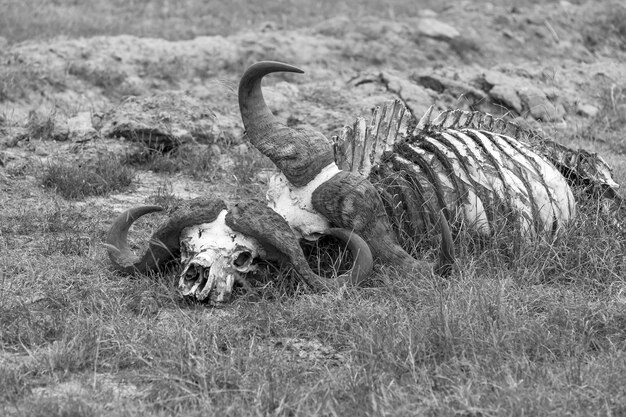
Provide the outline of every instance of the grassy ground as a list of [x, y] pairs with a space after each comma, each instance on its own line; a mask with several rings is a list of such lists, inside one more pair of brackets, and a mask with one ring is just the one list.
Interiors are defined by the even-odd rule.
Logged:
[[164, 38], [170, 40], [190, 39], [197, 36], [230, 34], [247, 29], [259, 29], [264, 24], [269, 23], [291, 29], [323, 21], [335, 16], [349, 14], [355, 18], [366, 16], [392, 18], [397, 15], [416, 16], [423, 7], [437, 7], [437, 3], [431, 0], [423, 1], [418, 5], [406, 0], [382, 2], [369, 0], [363, 1], [339, 2], [324, 0], [313, 3], [298, 0], [252, 1], [237, 0], [229, 2], [215, 1], [184, 1], [178, 0], [130, 1], [116, 0], [108, 2], [63, 0], [52, 2], [41, 0], [1, 0], [0, 5], [0, 35], [12, 42], [34, 39], [45, 39], [52, 36], [65, 35], [70, 37], [126, 34]]
[[257, 300], [240, 299], [223, 311], [181, 301], [168, 276], [121, 278], [107, 268], [100, 246], [110, 213], [92, 214], [45, 191], [35, 191], [26, 204], [16, 199], [22, 187], [33, 185], [22, 179], [2, 201], [0, 325], [5, 361], [0, 366], [2, 409], [8, 415], [182, 415], [216, 414], [329, 415], [562, 415], [620, 415], [626, 411], [625, 375], [626, 307], [623, 279], [625, 233], [596, 221], [595, 216], [581, 218], [558, 243], [522, 246], [512, 253], [495, 247], [478, 253], [461, 253], [459, 263], [465, 267], [445, 283], [435, 278], [398, 276], [392, 270], [379, 270], [373, 286], [332, 295], [311, 294], [277, 281], [265, 288]]
[[[626, 231], [598, 214], [597, 205], [582, 206], [579, 217], [556, 243], [523, 243], [503, 235], [491, 246], [475, 252], [459, 241], [459, 266], [447, 281], [427, 276], [403, 276], [380, 266], [366, 288], [346, 289], [336, 294], [311, 294], [287, 271], [278, 271], [271, 266], [258, 278], [264, 285], [255, 297], [241, 297], [225, 309], [211, 309], [179, 298], [172, 275], [121, 277], [110, 268], [101, 245], [114, 212], [88, 196], [119, 192], [134, 187], [135, 174], [148, 168], [164, 176], [204, 174], [238, 195], [263, 189], [252, 173], [266, 164], [235, 153], [232, 171], [213, 170], [214, 153], [195, 154], [198, 171], [185, 164], [191, 157], [181, 152], [168, 155], [129, 155], [125, 158], [104, 159], [77, 169], [60, 161], [0, 170], [0, 415], [18, 416], [317, 415], [430, 415], [435, 416], [626, 415], [626, 284], [625, 259]], [[12, 42], [58, 35], [77, 36], [126, 33], [180, 39], [205, 34], [224, 34], [271, 20], [286, 27], [295, 27], [354, 9], [354, 15], [392, 16], [417, 13], [414, 3], [360, 3], [275, 1], [261, 4], [209, 2], [24, 2], [0, 0], [0, 35]], [[604, 152], [615, 165], [617, 181], [626, 184], [626, 168], [620, 160], [626, 123], [624, 89], [600, 91], [605, 104], [585, 128], [563, 138]], [[168, 207], [177, 203], [166, 187], [155, 187], [150, 200]], [[133, 233], [137, 242], [145, 238], [158, 219], [151, 219]], [[33, 140], [47, 140], [33, 129]]]

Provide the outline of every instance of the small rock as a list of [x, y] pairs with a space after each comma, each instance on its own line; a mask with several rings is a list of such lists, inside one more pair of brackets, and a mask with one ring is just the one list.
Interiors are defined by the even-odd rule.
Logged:
[[499, 102], [503, 104], [508, 108], [515, 111], [518, 114], [522, 114], [523, 110], [522, 102], [519, 96], [516, 88], [512, 86], [504, 84], [500, 84], [495, 86], [489, 91], [489, 95], [494, 99]]
[[23, 127], [15, 127], [10, 129], [4, 140], [0, 142], [8, 147], [13, 147], [17, 146], [22, 141], [28, 139], [28, 130]]
[[434, 11], [431, 9], [421, 9], [418, 14], [420, 17], [427, 18], [436, 18], [438, 14]]
[[565, 110], [561, 104], [555, 104], [550, 101], [542, 90], [534, 86], [528, 85], [523, 87], [518, 88], [518, 94], [525, 106], [533, 117], [538, 120], [552, 122], [562, 120], [565, 113]]
[[221, 155], [221, 150], [220, 146], [216, 144], [211, 144], [209, 148], [210, 148], [211, 154], [217, 155]]
[[457, 38], [460, 34], [456, 29], [451, 26], [436, 19], [426, 17], [428, 18], [422, 18], [417, 21], [417, 29], [420, 34], [429, 37], [446, 40]]
[[395, 93], [400, 98], [401, 98], [409, 110], [414, 115], [420, 115], [426, 112], [432, 102], [432, 98], [426, 89], [420, 85], [418, 85], [392, 72], [385, 72], [380, 74], [380, 79], [387, 87], [388, 91]]
[[258, 29], [261, 33], [266, 32], [275, 31], [279, 29], [279, 25], [275, 22], [271, 21], [267, 21], [263, 22], [259, 25]]
[[514, 33], [506, 29], [502, 31], [502, 35], [506, 38], [512, 39], [513, 40], [521, 44], [524, 44], [525, 42], [525, 38], [524, 40], [523, 36], [518, 36], [514, 34]]
[[257, 182], [261, 184], [269, 184], [270, 178], [275, 175], [277, 174], [277, 173], [276, 169], [266, 168], [264, 168], [255, 174], [254, 179]]
[[49, 155], [49, 152], [45, 147], [41, 146], [36, 146], [34, 151], [35, 155], [39, 156], [40, 157], [44, 157]]
[[352, 21], [347, 16], [340, 15], [321, 22], [314, 26], [314, 31], [322, 35], [333, 37], [341, 37], [345, 36], [346, 32], [352, 23]]
[[57, 121], [54, 126], [50, 134], [51, 139], [58, 142], [63, 142], [69, 140], [70, 131], [66, 122], [64, 121]]
[[104, 115], [101, 122], [102, 126], [101, 131], [103, 137], [123, 137], [131, 141], [143, 143], [156, 149], [167, 151], [187, 143], [197, 143], [208, 144], [213, 143], [223, 134], [217, 123], [215, 114], [204, 102], [188, 96], [181, 92], [168, 92], [151, 96], [138, 98], [132, 97], [125, 100], [121, 105]]
[[[492, 87], [488, 90], [490, 96], [496, 100], [501, 102], [520, 114], [527, 112], [535, 119], [545, 121], [558, 121], [562, 119], [565, 113], [564, 107], [559, 103], [555, 104], [557, 98], [557, 90], [546, 89], [545, 91], [538, 87], [530, 83], [527, 79], [505, 75], [498, 71], [486, 71], [483, 75], [483, 80], [486, 85]], [[554, 100], [549, 99], [546, 91], [553, 96]]]
[[588, 118], [594, 117], [598, 114], [599, 110], [596, 106], [586, 103], [578, 103], [576, 109], [576, 113], [585, 117], [590, 117]]
[[519, 83], [516, 78], [506, 75], [499, 71], [495, 70], [485, 70], [482, 76], [483, 80], [489, 85], [494, 86], [502, 84], [509, 85], [514, 85]]
[[75, 116], [67, 120], [67, 126], [69, 130], [69, 135], [71, 140], [76, 141], [82, 141], [92, 139], [96, 137], [97, 133], [92, 124], [91, 113], [89, 112], [80, 112]]
[[248, 152], [249, 148], [247, 144], [245, 143], [241, 143], [243, 144], [236, 145], [232, 147], [233, 152], [236, 154], [240, 155], [244, 155]]

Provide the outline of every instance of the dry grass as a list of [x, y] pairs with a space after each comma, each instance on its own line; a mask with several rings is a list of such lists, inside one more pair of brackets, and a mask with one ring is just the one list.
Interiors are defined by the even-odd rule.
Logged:
[[[626, 298], [624, 294], [624, 231], [599, 218], [594, 205], [583, 208], [577, 220], [556, 243], [520, 243], [503, 234], [492, 247], [459, 252], [459, 267], [447, 282], [433, 277], [402, 276], [388, 268], [380, 268], [367, 288], [343, 290], [336, 294], [311, 294], [287, 273], [269, 268], [270, 279], [258, 277], [259, 292], [254, 300], [244, 297], [220, 311], [180, 299], [168, 275], [121, 277], [107, 268], [100, 245], [111, 215], [95, 216], [46, 192], [34, 197], [37, 203], [26, 206], [13, 197], [30, 184], [24, 176], [0, 200], [0, 271], [3, 290], [0, 294], [0, 343], [4, 358], [0, 365], [0, 382], [11, 388], [2, 392], [0, 411], [7, 415], [252, 415], [503, 415], [619, 415], [625, 411], [626, 327]], [[314, 267], [337, 268], [322, 248], [308, 247]], [[165, 188], [153, 197], [166, 206], [178, 203]], [[38, 262], [23, 262], [28, 257], [36, 257]]]

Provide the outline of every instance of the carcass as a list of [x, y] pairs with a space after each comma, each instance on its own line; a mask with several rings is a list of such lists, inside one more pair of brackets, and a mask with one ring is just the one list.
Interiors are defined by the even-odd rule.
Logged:
[[[272, 179], [267, 204], [256, 201], [242, 202], [229, 209], [221, 200], [203, 200], [174, 215], [154, 233], [146, 250], [141, 256], [133, 255], [127, 241], [128, 229], [138, 217], [161, 209], [155, 206], [144, 206], [125, 211], [114, 221], [107, 238], [107, 249], [114, 267], [123, 272], [146, 272], [160, 268], [173, 259], [181, 258], [183, 270], [179, 279], [179, 288], [183, 294], [218, 304], [228, 299], [235, 281], [244, 282], [244, 275], [254, 267], [252, 260], [256, 258], [282, 261], [290, 264], [305, 281], [316, 289], [344, 283], [359, 284], [371, 273], [374, 257], [420, 273], [445, 272], [453, 262], [452, 238], [444, 218], [441, 214], [442, 247], [439, 264], [414, 259], [397, 244], [378, 192], [362, 175], [339, 170], [335, 162], [332, 143], [319, 132], [291, 129], [277, 122], [264, 102], [260, 85], [263, 76], [276, 70], [301, 71], [285, 64], [263, 62], [250, 67], [242, 77], [239, 90], [240, 108], [248, 140], [275, 163], [281, 172]], [[298, 243], [299, 239], [316, 239], [323, 235], [331, 235], [346, 243], [356, 261], [354, 267], [332, 283], [312, 273]]]
[[[491, 117], [465, 112], [447, 112], [432, 121], [430, 113], [418, 122], [412, 119], [399, 102], [389, 103], [377, 111], [369, 124], [360, 118], [333, 143], [321, 133], [313, 130], [289, 128], [276, 120], [264, 101], [260, 83], [264, 76], [274, 72], [303, 73], [299, 68], [276, 62], [260, 62], [245, 70], [239, 85], [239, 104], [247, 140], [274, 163], [279, 171], [271, 180], [266, 202], [243, 202], [228, 210], [223, 202], [210, 200], [176, 214], [155, 233], [146, 252], [139, 257], [133, 255], [126, 241], [126, 234], [134, 219], [160, 208], [147, 206], [129, 210], [115, 220], [107, 239], [109, 255], [115, 267], [125, 272], [154, 270], [182, 255], [183, 269], [178, 285], [184, 294], [218, 302], [228, 299], [233, 281], [243, 280], [255, 257], [288, 262], [312, 287], [323, 288], [330, 284], [310, 271], [298, 243], [299, 239], [314, 239], [322, 234], [332, 234], [348, 244], [355, 256], [355, 267], [337, 281], [358, 284], [371, 273], [373, 261], [384, 263], [416, 276], [434, 273], [447, 274], [454, 261], [454, 246], [450, 223], [456, 231], [467, 227], [487, 237], [498, 227], [516, 227], [529, 237], [543, 235], [553, 237], [575, 214], [575, 204], [570, 187], [556, 165], [532, 147], [501, 132], [513, 126], [496, 121], [497, 130]], [[416, 258], [410, 246], [424, 234], [440, 235], [438, 261], [434, 263]], [[617, 184], [606, 182], [613, 190]]]

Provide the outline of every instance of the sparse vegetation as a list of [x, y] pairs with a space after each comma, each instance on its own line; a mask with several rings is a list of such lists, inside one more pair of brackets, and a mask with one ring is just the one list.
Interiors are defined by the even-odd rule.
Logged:
[[129, 95], [134, 92], [128, 88], [124, 86], [127, 76], [125, 73], [108, 69], [104, 70], [99, 68], [92, 68], [87, 65], [83, 65], [75, 63], [68, 67], [68, 74], [76, 76], [89, 83], [103, 90], [104, 94], [111, 96], [116, 96]]
[[13, 65], [0, 66], [0, 103], [9, 99], [18, 100], [26, 98], [28, 92], [40, 89], [42, 85], [49, 84], [62, 84], [62, 82], [57, 74], [52, 74], [42, 70], [39, 66], [24, 62], [23, 58], [15, 54], [5, 54], [0, 49], [0, 59]]
[[171, 184], [165, 183], [157, 188], [156, 192], [152, 195], [150, 199], [150, 203], [157, 205], [163, 208], [168, 212], [172, 212], [178, 207], [182, 200], [174, 195]]
[[624, 137], [620, 137], [619, 132], [626, 127], [626, 85], [610, 84], [605, 90], [601, 92], [600, 100], [602, 107], [589, 125], [584, 134], [589, 139], [621, 145], [623, 151], [624, 144]]
[[601, 12], [593, 13], [587, 17], [588, 21], [582, 33], [584, 42], [587, 47], [593, 50], [604, 48], [617, 48], [622, 50], [626, 50], [626, 7], [622, 2], [612, 1], [612, 13], [608, 14]]

